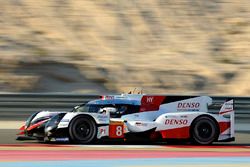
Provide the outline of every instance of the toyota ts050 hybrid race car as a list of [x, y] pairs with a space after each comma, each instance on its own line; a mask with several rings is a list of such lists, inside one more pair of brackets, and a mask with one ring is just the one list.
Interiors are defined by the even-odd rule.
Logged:
[[213, 114], [208, 111], [208, 106], [212, 104], [212, 99], [207, 96], [190, 97], [180, 96], [142, 95], [144, 94], [123, 94], [119, 95], [113, 95], [103, 96], [99, 99], [91, 101], [86, 104], [76, 107], [70, 112], [56, 112], [42, 111], [34, 114], [29, 117], [24, 126], [20, 127], [19, 139], [25, 138], [34, 138], [50, 142], [56, 141], [86, 144], [93, 142], [97, 140], [106, 139], [110, 140], [115, 139], [128, 140], [131, 138], [147, 139], [150, 141], [165, 141], [179, 139], [185, 139], [197, 144], [210, 144], [214, 142], [227, 141], [234, 141], [234, 115], [233, 100], [226, 101], [222, 106], [218, 114]]

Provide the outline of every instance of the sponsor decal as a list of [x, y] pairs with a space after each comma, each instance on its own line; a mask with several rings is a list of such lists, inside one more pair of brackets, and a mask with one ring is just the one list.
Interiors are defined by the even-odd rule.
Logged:
[[98, 115], [97, 118], [100, 119], [107, 119], [109, 117], [106, 115]]
[[100, 130], [100, 134], [106, 134], [106, 129], [105, 128], [101, 128]]
[[147, 101], [146, 99], [147, 103], [152, 103], [154, 98], [155, 97], [147, 97]]
[[183, 109], [188, 108], [199, 108], [200, 107], [200, 103], [196, 102], [182, 103], [181, 102], [177, 104], [179, 105], [176, 107], [181, 108], [185, 108]]
[[233, 112], [233, 103], [227, 102], [225, 103], [224, 103], [219, 113], [220, 115], [224, 115], [222, 114]]
[[225, 110], [228, 110], [233, 108], [233, 104], [231, 103], [226, 103], [224, 104], [225, 106]]
[[107, 115], [98, 115], [97, 118], [99, 122], [105, 122], [109, 121], [109, 116]]
[[98, 138], [99, 139], [105, 136], [108, 136], [109, 131], [109, 127], [107, 126], [101, 126], [103, 127], [98, 127], [97, 139]]
[[69, 141], [69, 138], [65, 137], [66, 138], [55, 138], [55, 141], [61, 142], [65, 142]]
[[113, 100], [114, 98], [114, 96], [104, 96], [104, 99], [107, 100]]
[[134, 124], [137, 126], [147, 126], [148, 124], [147, 123], [137, 122]]
[[165, 98], [165, 96], [143, 96], [141, 100], [141, 103], [140, 112], [152, 111], [156, 111], [159, 110], [159, 107], [164, 100]]
[[124, 124], [122, 123], [120, 124], [112, 124], [114, 125], [110, 124], [109, 129], [109, 137], [112, 138], [124, 138]]
[[177, 105], [177, 110], [180, 111], [199, 111], [200, 105], [200, 103], [198, 102], [179, 102]]
[[166, 119], [165, 124], [166, 125], [187, 125], [188, 121], [187, 119]]

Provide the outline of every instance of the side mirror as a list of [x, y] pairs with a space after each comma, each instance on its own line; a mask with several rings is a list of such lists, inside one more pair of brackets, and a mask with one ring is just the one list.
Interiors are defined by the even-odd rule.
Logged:
[[81, 106], [75, 106], [74, 109], [77, 109]]
[[102, 112], [109, 113], [116, 113], [117, 111], [117, 109], [113, 107], [106, 107], [101, 109], [100, 108], [99, 113], [104, 113]]

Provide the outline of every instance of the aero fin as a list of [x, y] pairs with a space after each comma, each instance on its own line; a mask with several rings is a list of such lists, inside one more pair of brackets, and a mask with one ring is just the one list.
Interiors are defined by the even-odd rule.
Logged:
[[222, 106], [219, 112], [219, 115], [222, 115], [233, 112], [234, 110], [234, 103], [233, 99], [230, 100], [225, 102]]
[[23, 125], [23, 126], [18, 129], [20, 130], [25, 130], [25, 125]]
[[38, 127], [49, 120], [50, 119], [46, 119], [46, 120], [41, 121], [28, 127], [27, 130], [28, 131], [29, 131]]

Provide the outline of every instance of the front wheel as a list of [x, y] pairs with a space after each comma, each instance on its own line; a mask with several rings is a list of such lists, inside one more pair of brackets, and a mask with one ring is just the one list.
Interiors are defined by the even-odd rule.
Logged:
[[87, 116], [77, 116], [79, 117], [74, 118], [70, 124], [69, 127], [69, 133], [71, 140], [75, 143], [83, 144], [87, 144], [92, 142], [96, 139], [97, 133], [97, 128], [95, 122], [91, 117]]
[[216, 141], [218, 137], [219, 131], [217, 124], [213, 119], [207, 116], [200, 116], [202, 117], [198, 117], [192, 124], [191, 129], [191, 138], [194, 143], [197, 144], [207, 145], [212, 143], [212, 142]]

